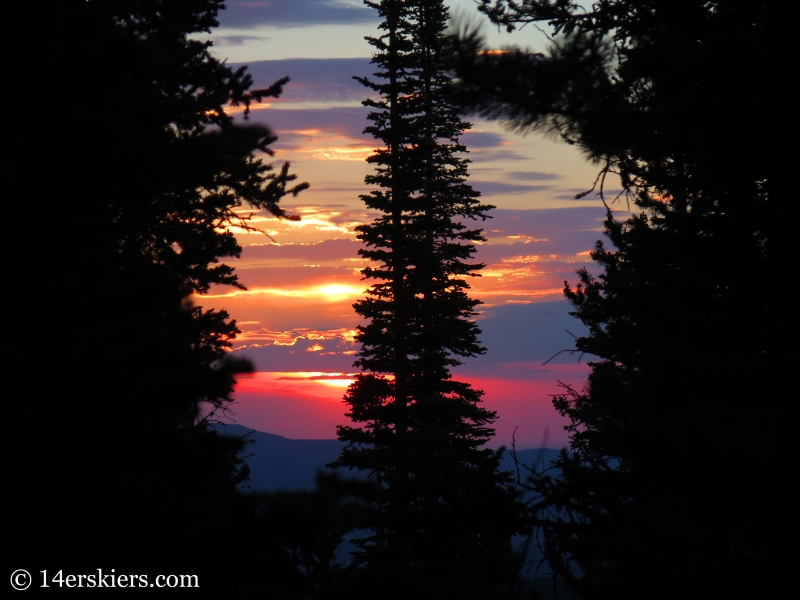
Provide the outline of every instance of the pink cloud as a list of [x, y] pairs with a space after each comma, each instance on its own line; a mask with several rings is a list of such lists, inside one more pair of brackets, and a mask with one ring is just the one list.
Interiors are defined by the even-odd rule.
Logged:
[[[234, 410], [236, 422], [245, 426], [295, 439], [334, 439], [336, 425], [347, 424], [347, 407], [342, 400], [344, 389], [349, 381], [348, 373], [296, 372], [260, 372], [240, 379], [236, 389]], [[561, 391], [557, 380], [510, 380], [494, 377], [472, 377], [466, 378], [475, 388], [484, 390], [484, 407], [499, 414], [495, 426], [496, 434], [491, 443], [493, 447], [505, 445], [510, 447], [514, 435], [519, 449], [542, 446], [559, 447], [567, 444], [566, 421], [552, 408], [552, 397]]]

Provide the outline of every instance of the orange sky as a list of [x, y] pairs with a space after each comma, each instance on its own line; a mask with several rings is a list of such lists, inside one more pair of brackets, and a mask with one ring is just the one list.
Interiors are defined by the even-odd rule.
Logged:
[[[321, 373], [350, 373], [356, 351], [352, 333], [359, 322], [351, 306], [365, 288], [354, 227], [377, 216], [364, 208], [358, 196], [369, 191], [362, 181], [370, 169], [365, 160], [377, 143], [362, 133], [368, 111], [359, 105], [367, 90], [350, 77], [374, 72], [367, 58], [335, 58], [339, 29], [332, 25], [327, 31], [329, 44], [319, 40], [318, 58], [268, 60], [251, 60], [246, 51], [263, 59], [263, 41], [242, 41], [234, 46], [219, 44], [217, 50], [248, 58], [256, 87], [264, 87], [286, 74], [293, 78], [281, 98], [255, 107], [250, 120], [270, 126], [279, 135], [274, 162], [290, 161], [300, 181], [309, 181], [311, 188], [283, 204], [288, 211], [301, 216], [301, 222], [282, 221], [257, 215], [250, 223], [265, 233], [234, 231], [244, 248], [241, 260], [232, 261], [247, 291], [219, 288], [196, 300], [199, 305], [227, 309], [243, 331], [235, 343], [236, 351], [254, 360], [258, 373], [241, 380], [236, 391], [236, 421], [248, 427], [293, 438], [333, 438], [336, 425], [344, 423], [343, 382], [319, 379]], [[592, 263], [588, 254], [601, 233], [604, 210], [598, 198], [573, 199], [593, 182], [598, 168], [584, 160], [575, 148], [534, 135], [522, 136], [508, 133], [496, 124], [473, 119], [473, 127], [461, 138], [470, 151], [470, 183], [483, 194], [482, 201], [498, 206], [484, 226], [488, 242], [479, 246], [477, 259], [486, 264], [481, 277], [472, 280], [471, 295], [484, 302], [478, 320], [488, 353], [459, 367], [455, 376], [485, 390], [486, 407], [498, 411], [496, 444], [509, 444], [515, 427], [520, 448], [541, 445], [547, 430], [550, 446], [566, 443], [562, 421], [549, 404], [560, 380], [580, 388], [589, 369], [575, 355], [563, 354], [545, 368], [541, 364], [560, 350], [571, 347], [572, 335], [581, 335], [581, 324], [566, 314], [570, 310], [562, 295], [564, 280], [576, 282], [575, 269]], [[225, 30], [228, 41], [243, 32]], [[370, 49], [364, 41], [362, 57], [370, 56]], [[256, 39], [258, 30], [244, 32]]]

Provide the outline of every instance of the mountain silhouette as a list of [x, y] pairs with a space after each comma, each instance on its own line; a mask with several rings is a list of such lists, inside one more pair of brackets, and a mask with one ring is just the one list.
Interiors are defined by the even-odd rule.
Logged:
[[[246, 446], [244, 457], [251, 470], [249, 482], [245, 486], [252, 490], [265, 492], [310, 490], [314, 488], [315, 475], [320, 470], [334, 472], [324, 467], [325, 463], [333, 462], [340, 454], [344, 443], [334, 439], [290, 439], [274, 434], [252, 430], [239, 424], [217, 424], [216, 428], [227, 435], [240, 436], [247, 436], [252, 442]], [[548, 465], [557, 456], [558, 450], [549, 448], [537, 449], [529, 449], [517, 450], [517, 458], [522, 464], [530, 465], [535, 462], [538, 469]], [[511, 451], [507, 450], [502, 459], [501, 468], [505, 470], [516, 471]], [[342, 473], [342, 475], [355, 477], [364, 476], [357, 471]], [[524, 469], [519, 472], [524, 481], [526, 473]]]

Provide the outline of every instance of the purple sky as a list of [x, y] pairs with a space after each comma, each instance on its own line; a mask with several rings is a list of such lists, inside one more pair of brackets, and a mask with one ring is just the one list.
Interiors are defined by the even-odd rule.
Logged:
[[[378, 144], [363, 133], [367, 110], [360, 106], [368, 91], [351, 78], [373, 73], [364, 36], [374, 34], [377, 21], [359, 3], [315, 0], [228, 3], [232, 10], [221, 18], [223, 28], [214, 34], [216, 53], [247, 63], [258, 88], [288, 74], [291, 80], [282, 97], [253, 109], [251, 121], [269, 125], [278, 135], [275, 162], [289, 160], [296, 175], [312, 186], [285, 207], [303, 218], [299, 223], [257, 216], [253, 224], [269, 234], [237, 232], [245, 252], [235, 264], [246, 292], [222, 288], [196, 300], [198, 304], [227, 309], [243, 330], [234, 347], [255, 362], [258, 373], [241, 381], [236, 394], [237, 423], [292, 438], [334, 438], [336, 425], [345, 422], [342, 398], [356, 349], [352, 336], [359, 321], [351, 306], [367, 286], [360, 279], [361, 262], [353, 227], [374, 218], [357, 197], [369, 190], [362, 181], [370, 169], [364, 160]], [[588, 253], [602, 235], [603, 205], [595, 196], [576, 201], [575, 194], [591, 186], [598, 168], [584, 160], [575, 148], [534, 135], [524, 136], [509, 133], [497, 124], [469, 118], [474, 127], [461, 138], [470, 151], [470, 182], [495, 209], [484, 225], [488, 242], [479, 247], [477, 259], [487, 264], [470, 293], [484, 302], [478, 320], [488, 353], [459, 367], [454, 375], [486, 391], [485, 406], [499, 412], [494, 445], [509, 445], [515, 427], [518, 447], [566, 444], [563, 423], [550, 404], [560, 382], [581, 388], [588, 371], [584, 358], [564, 352], [545, 366], [543, 362], [571, 345], [572, 336], [584, 332], [582, 324], [568, 315], [570, 308], [561, 294], [565, 280], [575, 284], [577, 268], [592, 265]], [[293, 34], [306, 40], [297, 55], [277, 38]], [[271, 39], [277, 49], [270, 55]]]

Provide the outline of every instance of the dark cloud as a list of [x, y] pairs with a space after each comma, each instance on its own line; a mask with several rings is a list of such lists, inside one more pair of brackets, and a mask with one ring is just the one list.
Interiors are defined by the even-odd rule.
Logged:
[[[579, 353], [561, 352], [574, 349], [574, 336], [580, 337], [587, 334], [588, 330], [579, 320], [569, 314], [573, 307], [565, 300], [562, 301], [522, 304], [508, 304], [484, 310], [483, 316], [478, 323], [483, 332], [480, 338], [482, 343], [488, 350], [487, 354], [473, 362], [482, 369], [492, 370], [497, 366], [502, 364], [531, 362], [538, 365], [552, 358], [549, 364], [569, 364], [578, 362]], [[592, 358], [585, 355], [583, 359]]]
[[570, 255], [593, 248], [598, 239], [603, 239], [602, 228], [606, 210], [600, 205], [596, 207], [585, 207], [521, 210], [496, 209], [491, 211], [492, 219], [485, 222], [483, 226], [490, 240], [510, 236], [525, 236], [524, 240], [532, 240], [529, 244], [518, 243], [519, 250], [510, 250], [508, 245], [492, 244], [480, 246], [478, 252], [480, 260], [487, 263], [498, 262], [503, 257], [510, 256], [509, 251], [516, 255], [525, 254], [547, 254]]
[[360, 107], [342, 107], [326, 109], [292, 109], [260, 110], [251, 112], [251, 121], [265, 123], [279, 135], [281, 139], [278, 145], [284, 145], [291, 140], [291, 132], [320, 130], [328, 134], [338, 134], [353, 139], [374, 140], [371, 136], [362, 133], [367, 123], [366, 117], [368, 113], [367, 109]]
[[[301, 371], [346, 372], [353, 370], [353, 362], [358, 358], [350, 354], [343, 354], [347, 351], [352, 351], [358, 347], [341, 339], [316, 340], [312, 339], [298, 339], [293, 346], [269, 345], [263, 345], [259, 347], [240, 347], [235, 350], [235, 356], [250, 359], [254, 364], [257, 371], [287, 371], [292, 372]], [[314, 346], [322, 346], [322, 351], [313, 351]]]
[[550, 185], [525, 185], [501, 182], [483, 181], [470, 180], [470, 183], [474, 189], [480, 191], [483, 196], [488, 196], [506, 194], [519, 194], [551, 189]]
[[479, 164], [484, 161], [530, 161], [530, 156], [523, 155], [509, 150], [497, 150], [493, 148], [488, 151], [474, 154], [470, 156], [471, 160], [476, 164]]
[[298, 27], [310, 25], [347, 25], [379, 22], [378, 12], [355, 0], [248, 0], [244, 1], [228, 0], [226, 3], [227, 9], [220, 12], [218, 18], [221, 27], [228, 28], [245, 29], [266, 26]]
[[[252, 121], [267, 124], [281, 137], [281, 144], [285, 145], [295, 141], [286, 134], [293, 131], [309, 132], [317, 129], [326, 134], [338, 134], [354, 140], [363, 140], [370, 146], [380, 145], [371, 135], [362, 133], [369, 124], [367, 117], [371, 109], [363, 106], [296, 109], [281, 106], [270, 109], [252, 111], [250, 117]], [[316, 83], [312, 85], [298, 84], [295, 88], [291, 82], [287, 88], [286, 95], [294, 100], [303, 101], [336, 100], [348, 100], [347, 95], [353, 93], [346, 86], [333, 84], [328, 87], [323, 83]], [[462, 137], [467, 148], [481, 148], [481, 156], [489, 160], [501, 159], [510, 160], [506, 152], [495, 153], [494, 149], [499, 147], [503, 140], [500, 135], [488, 133], [467, 134]], [[472, 183], [487, 195], [502, 193], [522, 193], [542, 189], [549, 189], [547, 185], [533, 185], [485, 182]], [[480, 158], [478, 154], [470, 154], [470, 158], [477, 162]]]
[[[498, 374], [497, 368], [509, 364], [531, 363], [534, 368], [552, 358], [549, 365], [566, 365], [578, 363], [580, 353], [558, 352], [574, 349], [574, 337], [587, 334], [587, 328], [577, 319], [568, 314], [572, 307], [567, 301], [527, 304], [511, 304], [485, 309], [478, 323], [482, 331], [480, 341], [489, 351], [476, 359], [469, 359], [463, 368], [473, 373]], [[292, 346], [245, 342], [237, 345], [236, 356], [250, 358], [258, 371], [304, 371], [343, 372], [352, 371], [356, 356], [344, 353], [357, 350], [359, 346], [336, 337], [326, 340], [298, 338]], [[534, 369], [516, 368], [513, 378], [554, 378], [546, 369]], [[591, 360], [592, 356], [584, 355], [582, 361]]]
[[515, 230], [512, 235], [522, 234], [540, 237], [552, 237], [568, 231], [580, 231], [593, 230], [599, 233], [605, 216], [605, 210], [599, 203], [597, 207], [578, 207], [543, 209], [516, 210], [512, 209], [498, 209], [491, 212], [494, 217], [492, 223], [492, 229], [499, 227]]
[[499, 146], [504, 140], [503, 136], [499, 134], [490, 132], [466, 131], [461, 137], [461, 143], [465, 145], [468, 149], [473, 148], [491, 148]]
[[[283, 132], [315, 129], [341, 134], [353, 139], [373, 139], [361, 133], [368, 124], [367, 117], [371, 109], [358, 105], [372, 93], [352, 77], [372, 77], [376, 68], [368, 58], [336, 58], [332, 59], [289, 59], [251, 62], [246, 64], [254, 82], [253, 88], [264, 88], [286, 75], [291, 79], [280, 98], [272, 102], [275, 108], [268, 110], [256, 110], [251, 113], [251, 120], [270, 125], [281, 137], [285, 148], [289, 140]], [[500, 133], [470, 130], [461, 135], [461, 142], [470, 150], [474, 150], [470, 157], [477, 165], [485, 161], [510, 161], [529, 160], [529, 157], [514, 152], [502, 146], [507, 139]], [[504, 188], [485, 186], [485, 194], [510, 193], [521, 193], [541, 188], [516, 184], [503, 184]], [[543, 173], [514, 171], [510, 178], [526, 181], [546, 181], [557, 179], [557, 175]], [[347, 107], [302, 109], [282, 108], [298, 102], [326, 102], [352, 105]], [[237, 67], [244, 63], [231, 65]]]
[[536, 181], [546, 181], [558, 179], [562, 176], [555, 174], [530, 171], [531, 172], [523, 171], [513, 171], [508, 174], [511, 178], [518, 179]]
[[242, 35], [225, 35], [223, 36], [215, 36], [214, 41], [215, 45], [226, 46], [240, 46], [249, 41], [270, 39], [258, 36]]
[[[351, 132], [350, 137], [361, 137], [361, 131], [369, 124], [365, 118], [371, 110], [357, 105], [372, 93], [352, 77], [356, 76], [372, 78], [377, 66], [370, 64], [370, 58], [348, 58], [316, 59], [290, 59], [261, 61], [233, 64], [234, 68], [246, 64], [254, 82], [253, 88], [264, 88], [286, 75], [291, 79], [274, 105], [288, 105], [294, 102], [322, 102], [353, 103], [352, 107], [340, 109], [282, 109], [279, 116], [277, 110], [253, 111], [250, 118], [274, 124], [279, 133], [281, 129], [308, 129], [311, 125], [325, 129], [331, 126], [337, 131], [346, 130]], [[529, 160], [526, 156], [520, 155], [501, 147], [506, 139], [501, 133], [470, 130], [461, 135], [461, 142], [470, 150], [480, 151], [470, 155], [477, 163], [483, 159], [494, 160]], [[525, 180], [555, 180], [556, 174], [513, 172], [512, 177]], [[278, 124], [277, 119], [281, 119], [286, 125]]]
[[[368, 96], [368, 89], [352, 78], [356, 76], [362, 77], [371, 76], [375, 68], [369, 62], [369, 58], [336, 58], [334, 59], [294, 59], [259, 61], [245, 63], [254, 81], [254, 88], [266, 87], [282, 77], [289, 76], [291, 81], [285, 88], [280, 101], [352, 101], [356, 104]], [[243, 65], [234, 63], [234, 68]]]

